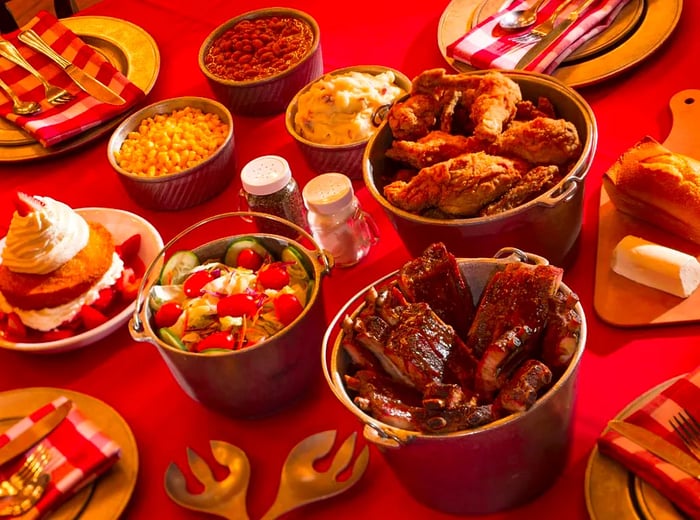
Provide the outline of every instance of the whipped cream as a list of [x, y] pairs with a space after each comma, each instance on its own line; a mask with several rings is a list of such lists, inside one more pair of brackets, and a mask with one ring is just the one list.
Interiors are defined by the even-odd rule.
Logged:
[[110, 267], [100, 280], [87, 291], [77, 298], [57, 307], [34, 310], [25, 310], [12, 307], [0, 292], [0, 310], [4, 312], [15, 312], [25, 326], [41, 331], [49, 331], [74, 318], [80, 311], [83, 305], [90, 305], [98, 299], [100, 290], [114, 285], [121, 275], [125, 264], [116, 252], [112, 255], [112, 263]]
[[24, 217], [15, 212], [12, 217], [2, 253], [2, 264], [13, 272], [35, 274], [46, 274], [56, 270], [72, 258], [87, 245], [90, 231], [89, 226], [84, 218], [67, 205], [49, 197], [35, 196], [44, 206]]

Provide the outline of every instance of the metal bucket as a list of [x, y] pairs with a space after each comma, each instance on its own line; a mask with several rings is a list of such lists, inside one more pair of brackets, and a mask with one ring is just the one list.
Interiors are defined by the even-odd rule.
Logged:
[[[129, 329], [134, 340], [155, 345], [177, 382], [190, 397], [206, 406], [231, 416], [244, 418], [266, 415], [295, 401], [311, 384], [314, 378], [319, 376], [318, 358], [324, 326], [324, 310], [320, 285], [322, 276], [331, 270], [333, 262], [329, 254], [319, 248], [308, 233], [294, 224], [274, 216], [253, 212], [233, 212], [214, 216], [196, 223], [168, 242], [148, 268], [142, 282]], [[272, 251], [278, 253], [287, 245], [293, 245], [302, 253], [305, 266], [309, 273], [313, 273], [314, 285], [310, 299], [303, 311], [290, 325], [264, 342], [237, 351], [203, 354], [180, 350], [162, 341], [152, 327], [148, 293], [158, 278], [166, 253], [182, 250], [192, 250], [202, 258], [221, 257], [232, 238], [243, 235], [255, 235]], [[257, 232], [257, 223], [262, 223], [267, 218], [290, 227], [298, 238], [316, 249], [311, 250], [291, 238]]]
[[[511, 210], [493, 216], [444, 219], [426, 217], [405, 211], [391, 204], [383, 195], [384, 186], [393, 179], [397, 165], [386, 156], [386, 150], [392, 146], [393, 138], [390, 127], [385, 121], [368, 143], [363, 156], [363, 177], [370, 194], [382, 207], [412, 256], [419, 256], [431, 242], [443, 242], [452, 253], [460, 257], [490, 257], [503, 247], [516, 247], [544, 257], [556, 265], [569, 265], [576, 252], [575, 247], [582, 225], [585, 179], [592, 164], [597, 144], [598, 134], [595, 116], [590, 106], [578, 93], [551, 76], [525, 71], [506, 71], [502, 73], [519, 84], [524, 99], [536, 101], [540, 95], [549, 98], [560, 117], [572, 122], [578, 131], [582, 145], [581, 155], [571, 169], [558, 184], [534, 199]], [[473, 71], [474, 75], [483, 74], [488, 71]]]
[[[391, 427], [367, 414], [354, 404], [344, 385], [343, 376], [349, 366], [349, 357], [341, 347], [342, 333], [340, 326], [344, 317], [360, 311], [366, 291], [373, 286], [377, 286], [397, 275], [396, 271], [378, 280], [355, 295], [339, 312], [329, 326], [323, 340], [323, 364], [325, 377], [333, 392], [343, 405], [364, 424], [364, 438], [376, 446], [401, 483], [414, 498], [435, 510], [456, 514], [487, 514], [518, 506], [538, 496], [551, 486], [565, 467], [571, 444], [572, 424], [576, 395], [578, 370], [586, 340], [586, 323], [582, 306], [578, 302], [576, 309], [582, 320], [581, 332], [576, 352], [567, 369], [550, 389], [526, 412], [511, 415], [479, 428], [446, 434], [428, 434]], [[544, 258], [507, 247], [498, 252], [495, 258], [459, 259], [458, 264], [477, 301], [492, 273], [508, 262], [549, 263]], [[568, 295], [571, 291], [562, 283], [562, 290]]]

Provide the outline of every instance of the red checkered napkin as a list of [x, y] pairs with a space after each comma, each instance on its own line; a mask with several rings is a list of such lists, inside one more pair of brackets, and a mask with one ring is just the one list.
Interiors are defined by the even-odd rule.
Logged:
[[[61, 505], [81, 488], [105, 472], [115, 464], [121, 455], [120, 447], [103, 433], [88, 419], [80, 411], [75, 404], [68, 415], [41, 443], [49, 450], [50, 460], [47, 470], [52, 476], [45, 493], [37, 504], [25, 514], [17, 518], [23, 520], [32, 520], [41, 518]], [[62, 396], [38, 409], [12, 426], [0, 436], [0, 447], [30, 427], [36, 421], [68, 400]], [[0, 479], [5, 479], [19, 468], [32, 450], [0, 469]]]
[[[534, 44], [520, 45], [510, 40], [512, 36], [527, 32], [529, 28], [516, 32], [503, 30], [498, 25], [500, 18], [506, 11], [502, 9], [479, 24], [455, 41], [448, 45], [446, 51], [448, 56], [479, 69], [495, 69], [513, 70], [519, 61]], [[579, 19], [550, 44], [537, 58], [523, 69], [543, 73], [550, 73], [575, 50], [608, 27], [629, 0], [601, 0], [595, 3], [582, 14]], [[537, 24], [548, 18], [561, 2], [551, 0], [539, 11]], [[508, 6], [507, 10], [515, 10], [531, 4], [532, 0], [516, 0]], [[563, 21], [568, 12], [576, 8], [576, 1], [557, 18], [559, 22]]]
[[[700, 518], [700, 481], [645, 450], [632, 441], [611, 430], [597, 439], [600, 452], [616, 460], [638, 476], [648, 482], [692, 518]], [[691, 373], [679, 379], [644, 406], [627, 417], [625, 421], [641, 426], [658, 435], [679, 448], [687, 452], [681, 440], [671, 427], [669, 420], [684, 407], [693, 416], [700, 417], [700, 367]]]
[[41, 83], [22, 68], [0, 57], [0, 77], [24, 100], [33, 100], [41, 103], [43, 111], [31, 116], [19, 116], [12, 113], [12, 104], [4, 95], [0, 96], [0, 115], [24, 129], [45, 147], [54, 146], [97, 126], [124, 112], [145, 98], [145, 93], [132, 83], [101, 55], [84, 42], [50, 13], [42, 11], [21, 29], [32, 28], [55, 50], [84, 71], [101, 81], [125, 99], [126, 103], [122, 105], [112, 105], [100, 102], [80, 89], [56, 63], [17, 40], [18, 31], [4, 35], [5, 39], [10, 40], [27, 60], [50, 82], [64, 88], [76, 97], [65, 105], [52, 106], [46, 101], [44, 89]]

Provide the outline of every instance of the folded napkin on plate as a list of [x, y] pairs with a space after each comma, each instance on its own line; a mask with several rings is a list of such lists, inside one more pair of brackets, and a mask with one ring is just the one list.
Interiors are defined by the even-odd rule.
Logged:
[[[96, 427], [74, 404], [66, 418], [47, 436], [41, 442], [48, 449], [50, 460], [47, 469], [51, 475], [51, 479], [42, 498], [33, 508], [19, 518], [23, 520], [37, 519], [57, 508], [81, 488], [111, 468], [119, 459], [121, 451], [119, 446]], [[0, 436], [0, 447], [30, 427], [38, 420], [68, 400], [62, 396], [38, 409], [12, 426]], [[0, 468], [0, 480], [6, 479], [19, 468], [32, 450]]]
[[[616, 460], [638, 476], [648, 482], [678, 507], [694, 518], [700, 518], [700, 481], [662, 460], [616, 432], [609, 429], [597, 440], [600, 452]], [[686, 409], [693, 416], [700, 417], [700, 367], [691, 373], [677, 380], [645, 405], [628, 416], [625, 421], [641, 426], [658, 435], [688, 453], [679, 437], [670, 426], [670, 419], [682, 409]]]
[[[22, 68], [0, 57], [0, 77], [24, 100], [33, 100], [41, 103], [42, 111], [31, 116], [18, 116], [12, 112], [12, 104], [4, 95], [0, 96], [0, 115], [21, 127], [46, 147], [54, 146], [103, 123], [126, 111], [144, 98], [146, 94], [130, 81], [100, 54], [84, 42], [50, 13], [42, 11], [18, 31], [2, 35], [17, 47], [21, 53], [49, 82], [64, 88], [76, 97], [64, 105], [53, 106], [46, 101], [44, 88], [41, 83]], [[20, 31], [33, 28], [51, 47], [78, 67], [99, 80], [125, 99], [126, 103], [122, 105], [112, 105], [100, 102], [80, 89], [56, 63], [22, 43], [16, 38]]]
[[[509, 38], [527, 32], [530, 28], [516, 32], [503, 30], [498, 25], [499, 19], [507, 11], [502, 9], [480, 23], [458, 39], [447, 46], [446, 54], [456, 60], [464, 62], [476, 68], [483, 69], [491, 68], [512, 70], [534, 44], [519, 46]], [[601, 0], [595, 3], [580, 16], [578, 20], [547, 46], [536, 59], [523, 69], [543, 73], [550, 73], [575, 50], [608, 27], [629, 0]], [[550, 16], [561, 2], [551, 0], [538, 13], [537, 23], [541, 23]], [[527, 6], [531, 1], [516, 0], [507, 6], [507, 10], [515, 10]], [[560, 23], [575, 6], [569, 7], [557, 18]]]

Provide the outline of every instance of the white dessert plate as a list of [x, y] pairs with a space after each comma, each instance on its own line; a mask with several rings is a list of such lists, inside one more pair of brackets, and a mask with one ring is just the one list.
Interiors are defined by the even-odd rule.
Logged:
[[[81, 208], [75, 210], [88, 220], [100, 223], [106, 227], [113, 235], [115, 244], [119, 244], [136, 233], [141, 234], [141, 244], [139, 255], [145, 266], [149, 265], [157, 256], [163, 247], [163, 241], [160, 234], [153, 225], [140, 216], [124, 210], [108, 208]], [[88, 346], [109, 335], [127, 322], [134, 310], [135, 300], [102, 325], [71, 337], [47, 342], [19, 343], [11, 342], [0, 338], [0, 348], [26, 352], [47, 353], [72, 350]], [[0, 242], [0, 251], [4, 245], [4, 237]]]

